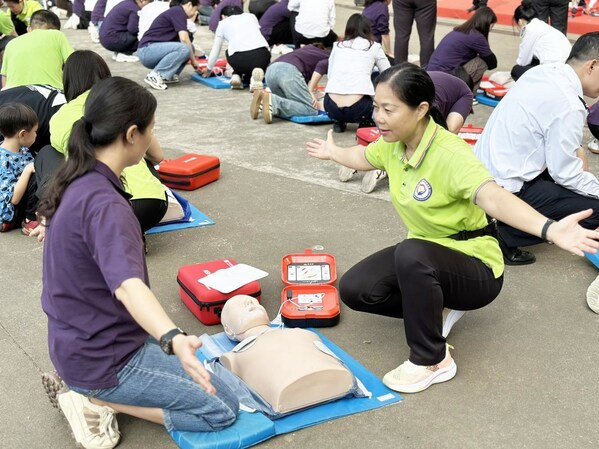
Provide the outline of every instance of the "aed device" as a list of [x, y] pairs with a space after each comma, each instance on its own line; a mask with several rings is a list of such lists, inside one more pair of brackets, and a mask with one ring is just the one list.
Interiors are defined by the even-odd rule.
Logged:
[[480, 137], [484, 129], [483, 128], [475, 127], [471, 124], [467, 124], [467, 125], [459, 129], [458, 136], [460, 137], [472, 146], [476, 144]]
[[286, 286], [282, 289], [281, 300], [282, 304], [281, 313], [282, 321], [286, 326], [303, 328], [314, 327], [328, 327], [336, 325], [339, 321], [340, 317], [339, 297], [337, 289], [333, 286], [337, 278], [336, 263], [333, 255], [325, 253], [314, 253], [311, 249], [307, 249], [302, 253], [288, 254], [282, 258], [282, 281]]

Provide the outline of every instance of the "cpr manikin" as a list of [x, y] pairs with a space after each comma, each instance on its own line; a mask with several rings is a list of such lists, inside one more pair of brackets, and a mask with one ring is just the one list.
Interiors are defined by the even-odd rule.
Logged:
[[238, 295], [228, 300], [222, 311], [221, 320], [225, 332], [230, 339], [242, 342], [232, 351], [222, 354], [220, 358], [221, 364], [238, 376], [266, 401], [270, 404], [274, 411], [282, 414], [348, 395], [356, 386], [356, 380], [352, 374], [330, 351], [316, 334], [304, 329], [274, 328], [268, 327], [269, 319], [266, 311], [255, 298], [243, 295]]

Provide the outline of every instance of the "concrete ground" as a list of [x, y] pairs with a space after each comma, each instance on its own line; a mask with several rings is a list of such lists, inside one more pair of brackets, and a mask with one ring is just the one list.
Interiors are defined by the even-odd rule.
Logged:
[[[597, 351], [599, 316], [587, 309], [584, 291], [598, 273], [590, 263], [548, 245], [533, 247], [538, 262], [528, 267], [507, 267], [502, 294], [489, 307], [466, 314], [453, 329], [449, 342], [454, 346], [453, 355], [459, 367], [458, 375], [451, 381], [415, 395], [406, 395], [402, 403], [274, 438], [260, 445], [264, 448], [496, 448], [595, 448], [599, 445], [597, 373], [599, 369]], [[221, 180], [185, 195], [217, 223], [213, 226], [149, 236], [148, 264], [154, 292], [177, 324], [196, 334], [221, 332], [221, 326], [207, 327], [198, 322], [179, 300], [176, 277], [179, 266], [227, 257], [259, 267], [271, 274], [262, 280], [263, 302], [272, 317], [277, 312], [282, 286], [280, 274], [282, 256], [318, 245], [336, 256], [340, 275], [366, 255], [404, 239], [407, 231], [389, 201], [385, 184], [369, 195], [359, 192], [359, 179], [343, 184], [338, 181], [336, 164], [308, 159], [304, 143], [314, 137], [323, 137], [331, 125], [305, 126], [276, 119], [271, 125], [249, 119], [249, 92], [212, 90], [190, 81], [187, 68], [180, 84], [155, 94], [159, 103], [156, 133], [169, 158], [188, 151], [218, 155], [223, 163]], [[0, 393], [3, 417], [0, 421], [0, 447], [14, 449], [58, 449], [75, 447], [66, 420], [48, 404], [40, 382], [41, 373], [52, 368], [48, 357], [45, 316], [40, 308], [42, 244], [14, 232], [0, 236], [0, 357]], [[321, 330], [379, 377], [408, 358], [402, 321], [354, 312], [343, 306], [339, 325]], [[122, 439], [119, 447], [152, 449], [176, 447], [164, 429], [156, 425], [119, 415]], [[138, 64], [112, 62], [109, 52], [90, 42], [86, 31], [65, 31], [76, 49], [91, 48], [105, 57], [114, 73], [142, 82], [147, 70]], [[518, 38], [509, 28], [492, 32], [491, 45], [498, 55], [501, 70], [509, 70], [517, 54]], [[348, 16], [357, 10], [351, 0], [338, 0], [338, 29], [340, 33]], [[483, 126], [492, 109], [479, 105], [470, 121]], [[197, 32], [197, 41], [208, 51], [212, 41], [205, 27]], [[452, 28], [449, 21], [439, 18], [437, 41]], [[354, 142], [353, 128], [335, 138], [347, 146]], [[592, 172], [599, 173], [599, 157], [589, 153]], [[413, 38], [411, 53], [417, 53], [417, 40]]]

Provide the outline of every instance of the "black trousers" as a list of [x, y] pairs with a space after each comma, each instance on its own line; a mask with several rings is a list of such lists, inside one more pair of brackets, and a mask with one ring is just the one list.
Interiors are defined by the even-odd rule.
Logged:
[[568, 8], [569, 0], [535, 0], [535, 7], [539, 19], [550, 24], [552, 26], [560, 31], [565, 35], [567, 34]]
[[[593, 209], [593, 214], [588, 218], [580, 222], [581, 226], [588, 229], [594, 229], [599, 227], [599, 199], [592, 198], [581, 195], [559, 185], [545, 172], [531, 181], [526, 183], [516, 195], [539, 212], [549, 218], [557, 221], [573, 213], [588, 209]], [[544, 242], [540, 238], [523, 232], [499, 222], [498, 230], [501, 237], [508, 247], [528, 246]]]
[[233, 69], [234, 73], [240, 76], [244, 84], [249, 84], [251, 76], [252, 70], [257, 67], [261, 68], [265, 71], [270, 62], [271, 56], [269, 49], [262, 47], [257, 49], [241, 52], [237, 52], [230, 56], [226, 51], [226, 59]]
[[540, 64], [539, 60], [537, 58], [533, 58], [530, 64], [525, 66], [519, 65], [518, 64], [514, 65], [511, 71], [511, 77], [516, 81], [527, 71], [536, 66]]
[[37, 188], [36, 177], [32, 174], [29, 179], [25, 192], [19, 203], [14, 206], [14, 215], [11, 222], [15, 224], [15, 227], [20, 227], [22, 222], [25, 218], [29, 220], [36, 220], [37, 218], [36, 214], [38, 202], [36, 194]]
[[324, 101], [324, 108], [330, 118], [341, 123], [364, 123], [372, 120], [373, 108], [373, 100], [369, 95], [365, 95], [357, 102], [350, 106], [344, 107], [340, 107], [332, 100], [328, 94], [325, 94]]
[[38, 199], [41, 199], [53, 175], [65, 161], [64, 156], [50, 145], [46, 145], [37, 154], [34, 161], [35, 175], [37, 186], [37, 190], [36, 194]]
[[407, 61], [408, 55], [409, 41], [414, 20], [416, 24], [420, 42], [420, 66], [425, 68], [434, 50], [434, 38], [437, 16], [437, 0], [393, 0], [393, 9], [394, 17], [393, 21], [395, 33], [395, 62], [399, 63]]
[[282, 44], [294, 44], [293, 34], [291, 29], [290, 22], [287, 18], [273, 27], [271, 34], [268, 40], [268, 44], [271, 46]]
[[337, 34], [331, 29], [327, 36], [321, 37], [308, 38], [303, 35], [295, 30], [294, 42], [297, 49], [302, 45], [306, 45], [318, 43], [322, 43], [325, 47], [330, 48], [338, 39]]
[[410, 361], [418, 365], [435, 365], [445, 358], [445, 339], [442, 335], [442, 312], [444, 307], [459, 310], [472, 310], [482, 308], [494, 300], [502, 289], [503, 277], [495, 279], [491, 269], [479, 260], [435, 243], [417, 239], [409, 239], [371, 255], [354, 266], [344, 274], [339, 283], [340, 297], [345, 304], [354, 310], [404, 319], [406, 339], [410, 349]]

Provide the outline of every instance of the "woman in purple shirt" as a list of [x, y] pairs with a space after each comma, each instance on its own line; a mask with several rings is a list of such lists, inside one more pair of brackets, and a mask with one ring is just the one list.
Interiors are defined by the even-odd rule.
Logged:
[[158, 16], [152, 23], [150, 27], [144, 34], [138, 45], [138, 56], [141, 63], [152, 70], [143, 80], [153, 88], [159, 90], [165, 90], [168, 83], [179, 83], [179, 76], [189, 60], [195, 70], [199, 70], [199, 65], [195, 58], [194, 51], [187, 28], [187, 19], [195, 19], [200, 0], [172, 0], [169, 9]]
[[113, 59], [119, 62], [135, 62], [139, 59], [131, 54], [137, 50], [138, 43], [139, 17], [138, 12], [152, 0], [125, 0], [114, 7], [104, 19], [99, 34], [99, 39], [102, 46], [108, 50], [114, 52]]
[[139, 163], [152, 141], [156, 100], [151, 93], [133, 81], [120, 77], [112, 77], [100, 81], [93, 86], [86, 102], [83, 117], [74, 124], [68, 145], [69, 157], [56, 174], [39, 208], [46, 220], [47, 228], [44, 247], [42, 307], [48, 318], [48, 337], [50, 357], [57, 372], [43, 375], [44, 385], [52, 402], [60, 407], [70, 425], [76, 440], [83, 447], [112, 448], [118, 444], [120, 437], [115, 413], [120, 412], [164, 425], [168, 431], [214, 431], [227, 427], [235, 421], [239, 403], [228, 387], [218, 378], [209, 374], [194, 354], [202, 344], [197, 336], [188, 336], [174, 325], [150, 289], [139, 225], [134, 215], [120, 180], [123, 168]]
[[488, 41], [488, 35], [493, 26], [497, 21], [497, 16], [489, 7], [480, 7], [470, 19], [455, 28], [443, 38], [434, 51], [427, 66], [427, 71], [440, 71], [456, 75], [468, 84], [473, 86], [473, 93], [477, 90], [483, 75], [487, 69], [493, 69], [497, 67], [497, 58], [490, 48]]
[[389, 13], [388, 6], [391, 2], [391, 0], [367, 0], [364, 4], [365, 7], [362, 13], [370, 22], [373, 36], [375, 42], [381, 43], [385, 52], [388, 56], [393, 57], [393, 53], [391, 50], [390, 44]]

